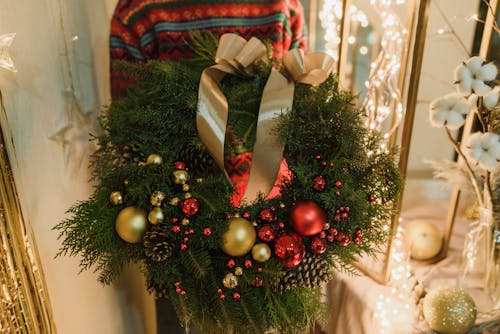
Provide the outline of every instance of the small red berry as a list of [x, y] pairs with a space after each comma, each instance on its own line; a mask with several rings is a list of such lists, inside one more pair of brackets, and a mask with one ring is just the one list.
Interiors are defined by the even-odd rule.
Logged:
[[248, 219], [250, 218], [250, 213], [248, 212], [244, 212], [242, 215], [243, 218]]
[[357, 236], [354, 238], [353, 237], [353, 242], [357, 245], [359, 245], [361, 242], [361, 237]]
[[325, 239], [326, 237], [326, 232], [324, 231], [322, 231], [319, 236], [321, 237], [319, 238]]
[[227, 263], [227, 267], [232, 268], [235, 266], [235, 260], [233, 259], [229, 259]]
[[210, 236], [212, 232], [210, 227], [205, 227], [203, 230], [203, 234], [206, 236]]
[[329, 166], [332, 167], [334, 167], [334, 162], [330, 162]]
[[178, 281], [176, 282], [175, 282], [174, 286], [177, 287], [179, 287], [181, 283]]
[[321, 254], [325, 252], [326, 250], [326, 242], [325, 240], [318, 237], [314, 237], [311, 243], [311, 251], [317, 254]]
[[349, 171], [348, 167], [343, 166], [345, 167], [342, 168], [344, 173], [348, 173]]
[[356, 229], [355, 232], [355, 236], [357, 237], [361, 237], [363, 235], [363, 231], [360, 229]]
[[260, 266], [257, 270], [260, 274], [263, 270]]
[[341, 216], [338, 214], [337, 213], [334, 217], [334, 221], [337, 222], [339, 222], [341, 220]]
[[220, 294], [220, 299], [224, 299], [225, 297], [225, 295], [224, 294]]
[[320, 160], [322, 158], [320, 154], [317, 154], [313, 157], [317, 160]]
[[178, 293], [181, 293], [182, 290], [180, 288], [176, 288], [176, 290], [174, 290]]
[[340, 196], [340, 192], [338, 191], [336, 191], [335, 194], [336, 196]]
[[186, 168], [186, 166], [184, 162], [178, 161], [174, 163], [174, 166], [176, 170], [185, 170]]
[[186, 296], [186, 291], [184, 290], [183, 290], [179, 293], [184, 296], [185, 294]]
[[180, 247], [181, 251], [183, 251], [187, 250], [188, 246], [185, 244], [181, 244]]
[[280, 229], [284, 229], [285, 225], [283, 222], [279, 222], [279, 224], [278, 225]]
[[179, 219], [175, 217], [174, 217], [170, 219], [171, 223], [173, 223], [173, 224], [177, 223]]
[[246, 259], [244, 263], [245, 267], [248, 268], [252, 267], [253, 264], [251, 260], [250, 259]]
[[233, 294], [233, 298], [234, 300], [238, 300], [242, 297], [241, 296], [238, 292], [234, 292]]
[[347, 212], [343, 212], [341, 215], [342, 220], [343, 219], [347, 219], [348, 217], [348, 213]]
[[172, 228], [172, 232], [177, 233], [179, 233], [181, 231], [181, 227], [177, 225], [174, 225]]
[[186, 237], [183, 239], [185, 244], [186, 243], [190, 240], [188, 239], [190, 238]]
[[335, 182], [335, 186], [338, 188], [341, 188], [343, 184], [342, 181], [338, 180]]
[[320, 176], [316, 176], [314, 182], [313, 189], [317, 191], [323, 191], [326, 187], [326, 181], [323, 176], [319, 175]]
[[217, 290], [218, 294], [222, 294], [222, 292], [223, 292], [221, 288], [220, 288]]
[[326, 166], [327, 164], [327, 162], [326, 161], [322, 161], [321, 165], [322, 163], [322, 166]]
[[369, 195], [369, 200], [370, 202], [374, 202], [376, 200], [376, 196], [372, 194]]
[[330, 236], [327, 236], [327, 241], [329, 242], [333, 242], [335, 239], [336, 238], [332, 235], [328, 235]]
[[330, 231], [330, 235], [335, 236], [333, 237], [337, 237], [339, 233], [337, 228], [331, 228]]

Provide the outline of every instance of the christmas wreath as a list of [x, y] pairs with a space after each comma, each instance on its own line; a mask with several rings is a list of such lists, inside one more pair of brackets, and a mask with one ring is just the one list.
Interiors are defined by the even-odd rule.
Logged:
[[[90, 199], [77, 203], [68, 211], [73, 215], [56, 226], [62, 240], [61, 255], [81, 255], [81, 268], [97, 270], [101, 282], [110, 284], [128, 262], [141, 263], [149, 291], [171, 300], [182, 324], [199, 328], [201, 333], [262, 333], [271, 330], [281, 333], [294, 333], [324, 319], [326, 308], [320, 301], [320, 284], [332, 279], [332, 268], [350, 271], [356, 255], [374, 252], [387, 236], [382, 223], [391, 216], [392, 204], [400, 189], [400, 180], [392, 151], [381, 150], [378, 137], [364, 128], [362, 111], [355, 108], [351, 94], [339, 90], [337, 77], [324, 68], [331, 66], [326, 56], [314, 54], [309, 59], [297, 51], [285, 56], [283, 63], [261, 56], [268, 53], [262, 43], [254, 39], [247, 42], [239, 37], [224, 35], [218, 45], [213, 37], [194, 38], [193, 47], [198, 57], [184, 62], [153, 61], [145, 65], [125, 63], [118, 65], [136, 81], [127, 98], [111, 103], [102, 117], [103, 135], [96, 137], [100, 148], [93, 154], [92, 165], [96, 189]], [[217, 124], [222, 108], [228, 119]], [[248, 188], [258, 189], [248, 197]], [[254, 55], [248, 62], [247, 51]]]

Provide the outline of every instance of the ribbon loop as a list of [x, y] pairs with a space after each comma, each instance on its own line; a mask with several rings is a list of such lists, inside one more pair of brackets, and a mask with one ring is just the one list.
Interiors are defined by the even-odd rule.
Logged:
[[[260, 105], [253, 156], [248, 184], [243, 198], [244, 202], [250, 203], [257, 199], [259, 195], [267, 196], [272, 189], [277, 178], [280, 165], [283, 156], [284, 144], [280, 143], [274, 130], [278, 124], [280, 115], [285, 114], [291, 110], [293, 103], [294, 81], [309, 84], [319, 84], [325, 81], [333, 68], [333, 59], [326, 54], [318, 53], [304, 56], [303, 50], [291, 50], [284, 55], [283, 62], [285, 69], [294, 80], [289, 80], [279, 72], [273, 69], [263, 91]], [[228, 113], [228, 103], [219, 86], [220, 82], [226, 74], [235, 74], [248, 77], [253, 75], [252, 70], [254, 64], [266, 56], [267, 50], [264, 44], [258, 39], [253, 37], [248, 41], [236, 34], [225, 34], [221, 36], [215, 58], [216, 64], [204, 70], [201, 76], [198, 99], [197, 127], [200, 138], [205, 145], [219, 167], [227, 174], [224, 168], [224, 143], [226, 132]]]

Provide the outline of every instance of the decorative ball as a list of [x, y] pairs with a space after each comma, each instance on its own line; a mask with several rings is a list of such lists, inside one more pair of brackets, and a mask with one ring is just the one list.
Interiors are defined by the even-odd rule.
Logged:
[[153, 225], [162, 223], [164, 220], [164, 214], [161, 208], [159, 207], [155, 207], [149, 212], [148, 217], [148, 221]]
[[269, 225], [265, 225], [261, 227], [258, 232], [258, 237], [262, 240], [266, 242], [271, 242], [275, 237], [275, 231], [273, 227]]
[[243, 275], [243, 268], [241, 267], [236, 267], [234, 272], [236, 276], [240, 276]]
[[120, 238], [127, 242], [132, 243], [137, 243], [142, 241], [142, 238], [145, 233], [147, 229], [147, 222], [146, 213], [143, 209], [136, 207], [131, 206], [125, 208], [120, 211], [116, 219], [115, 224], [115, 228]]
[[477, 313], [476, 306], [472, 298], [464, 290], [452, 286], [450, 287], [445, 287], [432, 290], [425, 296], [423, 303], [423, 310], [424, 316], [431, 329], [443, 334], [460, 334], [467, 333], [474, 325]]
[[197, 199], [195, 198], [187, 198], [189, 199], [185, 199], [182, 205], [182, 209], [183, 213], [187, 216], [192, 216], [196, 214], [199, 210], [199, 203]]
[[151, 154], [147, 157], [146, 164], [150, 165], [152, 164], [159, 165], [163, 163], [163, 158], [158, 154]]
[[186, 183], [189, 179], [189, 175], [187, 171], [183, 170], [177, 170], [173, 172], [173, 180], [175, 184], [179, 184], [182, 185]]
[[221, 249], [227, 254], [231, 256], [241, 256], [247, 254], [252, 248], [255, 242], [256, 238], [256, 233], [254, 228], [251, 223], [247, 220], [240, 217], [236, 217], [229, 220], [228, 228], [226, 232], [224, 232], [221, 238]]
[[272, 253], [270, 248], [267, 244], [263, 243], [258, 243], [253, 246], [252, 251], [252, 257], [255, 261], [260, 262], [266, 262], [270, 258]]
[[123, 204], [123, 197], [121, 192], [119, 191], [113, 191], [110, 195], [110, 202], [114, 205], [119, 205]]
[[325, 225], [326, 221], [326, 216], [324, 210], [315, 202], [311, 200], [307, 200], [305, 201], [299, 202], [293, 206], [290, 212], [289, 217], [291, 224], [296, 231], [301, 235], [305, 236], [309, 236], [317, 234], [321, 232]]
[[405, 229], [406, 242], [409, 245], [411, 257], [417, 260], [427, 260], [436, 256], [442, 248], [443, 238], [441, 231], [433, 224], [427, 220], [417, 219], [409, 223]]
[[158, 207], [162, 205], [162, 201], [164, 200], [166, 195], [162, 192], [157, 190], [153, 192], [150, 197], [150, 201], [151, 205], [155, 206], [159, 206]]
[[259, 219], [262, 221], [269, 223], [273, 222], [276, 218], [275, 214], [274, 213], [271, 209], [267, 208], [265, 209], [263, 209], [259, 214]]
[[289, 233], [285, 233], [279, 236], [275, 241], [275, 249], [274, 253], [279, 260], [285, 267], [290, 268], [297, 266], [302, 260], [305, 254], [305, 246], [301, 237], [295, 233], [291, 232]]
[[317, 254], [321, 254], [325, 252], [326, 250], [326, 242], [323, 238], [319, 237], [314, 237], [311, 243], [311, 247], [310, 245], [312, 252], [313, 252]]
[[326, 181], [323, 176], [319, 175], [320, 176], [316, 176], [314, 182], [313, 189], [317, 191], [323, 191], [326, 187]]
[[238, 285], [238, 280], [236, 276], [232, 273], [229, 273], [225, 275], [222, 281], [222, 282], [224, 286], [225, 287], [229, 289], [233, 289], [237, 287]]

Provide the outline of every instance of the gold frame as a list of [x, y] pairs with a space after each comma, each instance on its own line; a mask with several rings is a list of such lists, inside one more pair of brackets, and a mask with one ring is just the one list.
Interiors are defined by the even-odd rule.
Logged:
[[9, 138], [10, 130], [6, 121], [6, 116], [1, 93], [0, 91], [0, 105], [2, 129], [0, 133], [0, 259], [0, 332], [35, 334], [50, 334], [56, 332], [42, 267], [41, 268], [36, 244], [30, 229], [23, 218], [17, 193], [8, 157], [5, 137]]

